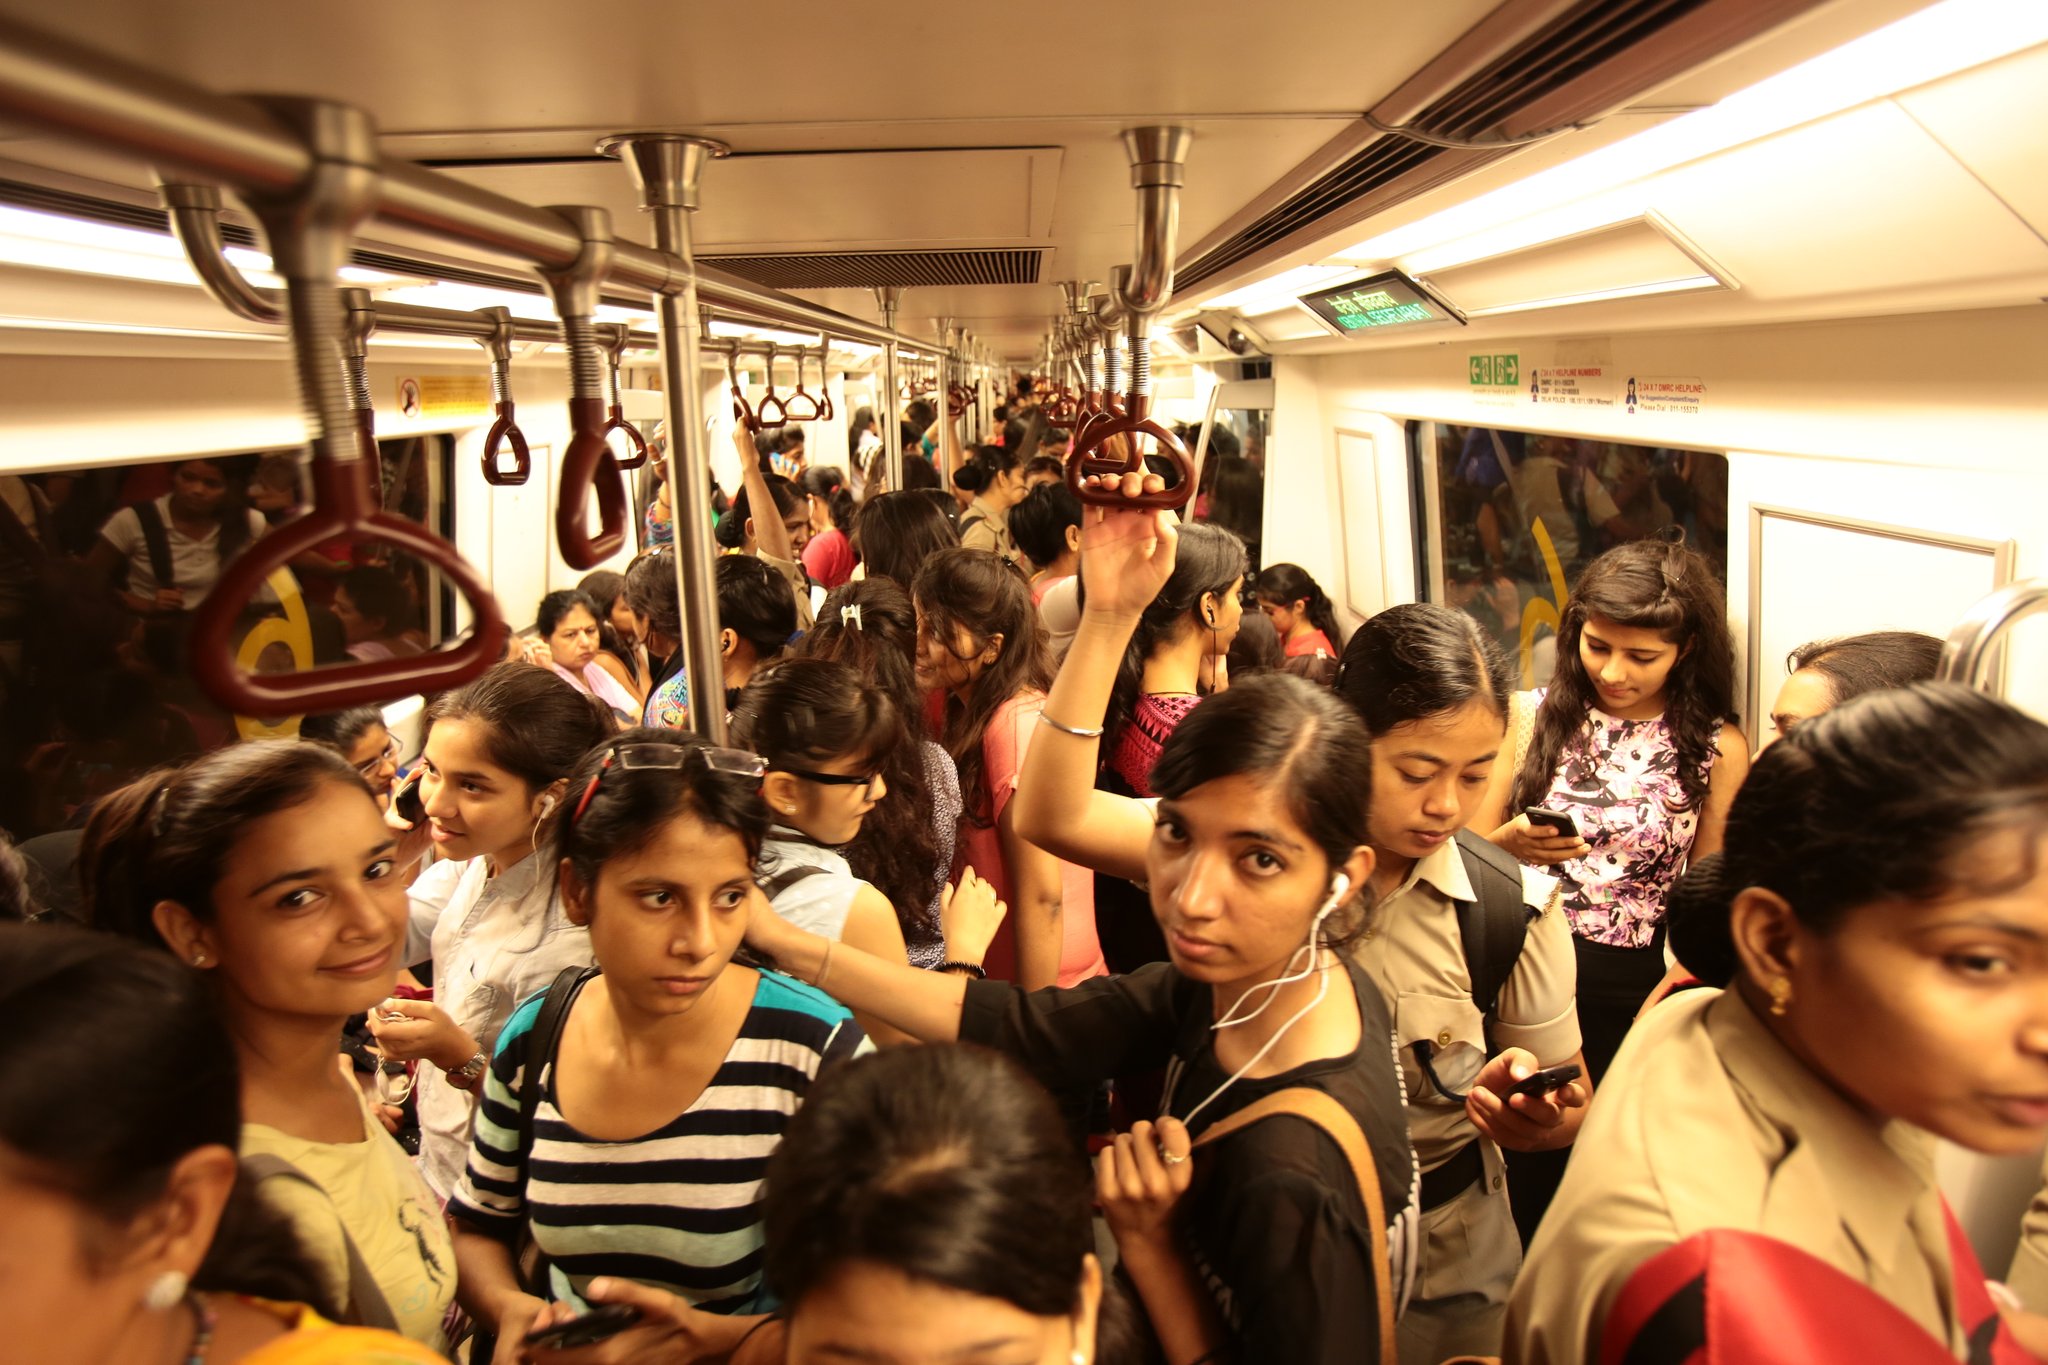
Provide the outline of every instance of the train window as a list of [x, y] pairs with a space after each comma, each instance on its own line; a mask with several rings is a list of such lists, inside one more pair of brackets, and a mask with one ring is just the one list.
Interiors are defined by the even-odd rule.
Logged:
[[[192, 614], [227, 561], [301, 507], [300, 453], [283, 449], [0, 475], [0, 765], [28, 780], [0, 784], [0, 825], [18, 841], [77, 826], [99, 798], [150, 770], [242, 738], [296, 735], [299, 721], [268, 722], [227, 713], [203, 692], [191, 674], [186, 645]], [[327, 665], [417, 654], [454, 633], [455, 594], [421, 564], [373, 543], [329, 543], [298, 556], [247, 605], [238, 634], [238, 658], [254, 672], [296, 672]], [[452, 438], [436, 435], [380, 442], [382, 500], [387, 510], [450, 536]]]
[[[1202, 473], [1202, 487], [1194, 519], [1215, 524], [1235, 532], [1246, 544], [1250, 567], [1246, 585], [1260, 567], [1266, 454], [1271, 437], [1273, 416], [1271, 409], [1218, 409]], [[1188, 442], [1191, 452], [1199, 427], [1189, 431]]]
[[1608, 548], [1676, 525], [1726, 580], [1728, 461], [1723, 454], [1444, 423], [1411, 422], [1408, 429], [1419, 513], [1418, 578], [1427, 599], [1452, 605], [1474, 615], [1518, 661], [1524, 687], [1546, 683], [1555, 660], [1555, 632], [1566, 591], [1584, 566]]

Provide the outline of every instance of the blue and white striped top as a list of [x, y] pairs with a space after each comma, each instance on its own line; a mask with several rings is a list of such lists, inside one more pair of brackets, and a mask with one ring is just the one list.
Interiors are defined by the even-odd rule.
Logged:
[[582, 1290], [595, 1276], [623, 1277], [674, 1293], [704, 1310], [723, 1313], [765, 1312], [761, 1283], [763, 1177], [769, 1156], [818, 1073], [829, 1063], [873, 1049], [847, 1009], [824, 993], [789, 978], [762, 971], [741, 1032], [702, 1094], [676, 1118], [642, 1137], [626, 1141], [598, 1141], [576, 1130], [558, 1110], [553, 1057], [542, 1071], [532, 1154], [520, 1153], [518, 1117], [526, 1044], [545, 995], [524, 1001], [501, 1032], [475, 1120], [467, 1172], [451, 1199], [449, 1212], [511, 1243], [525, 1219], [549, 1266], [547, 1298], [585, 1308]]

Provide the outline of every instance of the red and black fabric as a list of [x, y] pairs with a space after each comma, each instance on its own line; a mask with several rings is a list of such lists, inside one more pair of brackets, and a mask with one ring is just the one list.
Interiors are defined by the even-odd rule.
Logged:
[[[1610, 1313], [1601, 1336], [1600, 1365], [1867, 1365], [1947, 1365], [1955, 1360], [1947, 1345], [1861, 1282], [1790, 1244], [1754, 1233], [1716, 1229], [1693, 1236], [1642, 1264], [1630, 1279]], [[1968, 1329], [1968, 1365], [2033, 1365], [1998, 1315], [1977, 1260], [1958, 1224], [1945, 1210], [1958, 1310]]]

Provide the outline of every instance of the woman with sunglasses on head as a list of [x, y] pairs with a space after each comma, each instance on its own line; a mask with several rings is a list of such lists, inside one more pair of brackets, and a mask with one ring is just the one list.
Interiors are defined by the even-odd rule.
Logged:
[[321, 744], [340, 754], [359, 773], [382, 809], [388, 809], [402, 748], [388, 729], [381, 709], [365, 705], [339, 711], [305, 716], [300, 722], [299, 739]]
[[[498, 1336], [496, 1365], [528, 1359], [520, 1339], [552, 1303], [549, 1321], [581, 1313], [593, 1277], [623, 1275], [686, 1298], [709, 1321], [706, 1351], [730, 1350], [762, 1309], [760, 1200], [764, 1165], [809, 1085], [828, 1064], [871, 1047], [845, 1008], [811, 986], [732, 963], [756, 904], [755, 862], [770, 826], [761, 758], [673, 731], [631, 730], [585, 756], [553, 821], [561, 893], [569, 918], [588, 929], [599, 970], [564, 982], [521, 1006], [501, 1034], [475, 1124], [468, 1172], [451, 1203], [465, 1306]], [[513, 1247], [528, 1232], [548, 1266], [540, 1296], [521, 1288]], [[652, 1325], [622, 1332], [610, 1348], [626, 1355], [658, 1330]], [[545, 1012], [560, 1020], [554, 1038], [534, 1034]]]
[[416, 1092], [421, 1130], [420, 1163], [434, 1193], [445, 1202], [462, 1176], [478, 1083], [501, 1030], [519, 1003], [547, 986], [564, 967], [589, 965], [593, 955], [588, 933], [568, 918], [556, 892], [555, 859], [545, 841], [574, 765], [615, 728], [601, 706], [546, 671], [515, 663], [498, 665], [463, 687], [430, 702], [418, 790], [427, 838], [440, 858], [409, 887], [410, 914], [405, 962], [432, 967], [433, 1000], [389, 998], [371, 1012], [368, 1023], [386, 1059], [421, 1064]]
[[[1204, 704], [1174, 732], [1153, 772], [1158, 807], [1093, 789], [1102, 714], [1135, 620], [1172, 572], [1175, 531], [1170, 515], [1090, 509], [1083, 560], [1090, 609], [1046, 706], [1015, 807], [1027, 827], [1057, 833], [1078, 810], [1080, 833], [1058, 851], [1147, 884], [1172, 960], [1068, 988], [1027, 993], [1011, 985], [916, 973], [853, 954], [773, 918], [757, 917], [749, 940], [784, 967], [923, 1040], [974, 1040], [1012, 1055], [1073, 1107], [1109, 1077], [1165, 1066], [1169, 1072], [1163, 1116], [1120, 1137], [1098, 1162], [1098, 1185], [1123, 1261], [1173, 1365], [1221, 1352], [1241, 1360], [1390, 1361], [1394, 1308], [1414, 1252], [1414, 1176], [1385, 1004], [1366, 976], [1327, 950], [1356, 930], [1355, 898], [1374, 866], [1356, 780], [1370, 756], [1359, 720], [1329, 693], [1287, 677], [1257, 678]], [[1252, 1122], [1253, 1103], [1285, 1094], [1282, 1116]]]
[[69, 927], [0, 925], [0, 1024], [11, 1044], [0, 1056], [0, 1228], [0, 1318], [25, 1359], [40, 1365], [190, 1365], [430, 1365], [444, 1357], [392, 1333], [336, 1326], [325, 1318], [336, 1311], [288, 1224], [237, 1166], [243, 1107], [234, 1045], [205, 980], [158, 950]]
[[1018, 834], [1009, 807], [1053, 674], [1046, 638], [1020, 569], [989, 552], [959, 547], [934, 554], [920, 571], [913, 592], [918, 618], [918, 684], [936, 695], [943, 706], [943, 743], [957, 764], [965, 810], [955, 865], [975, 868], [1010, 908], [1009, 922], [993, 943], [986, 968], [993, 975], [1032, 987], [1068, 985], [1106, 971], [1094, 924], [1093, 879], [1087, 869], [1059, 860]]
[[911, 741], [887, 749], [881, 763], [887, 789], [843, 852], [853, 873], [876, 887], [896, 910], [911, 964], [935, 968], [948, 957], [942, 919], [962, 810], [958, 772], [946, 750], [930, 738], [922, 697], [915, 680], [917, 646], [915, 611], [907, 592], [891, 579], [878, 577], [847, 584], [827, 598], [818, 621], [796, 646], [797, 657], [835, 660], [848, 665], [892, 701]]
[[332, 1303], [352, 1324], [386, 1326], [437, 1350], [456, 1283], [453, 1253], [435, 1195], [377, 1118], [336, 1052], [344, 1022], [389, 997], [403, 960], [407, 915], [394, 838], [353, 768], [320, 745], [279, 741], [245, 743], [145, 778], [104, 800], [91, 816], [81, 848], [81, 878], [93, 925], [169, 952], [211, 983], [239, 1057], [242, 1095], [241, 1155], [267, 1200], [288, 1216]]

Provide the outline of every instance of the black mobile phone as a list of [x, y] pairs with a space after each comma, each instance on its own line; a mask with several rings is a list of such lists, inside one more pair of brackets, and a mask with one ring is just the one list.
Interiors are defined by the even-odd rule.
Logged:
[[1571, 815], [1538, 807], [1529, 807], [1523, 812], [1533, 826], [1546, 827], [1558, 836], [1579, 837], [1579, 831]]
[[640, 1322], [642, 1315], [640, 1309], [626, 1305], [604, 1305], [569, 1321], [527, 1333], [522, 1340], [524, 1345], [563, 1350], [595, 1345]]
[[1581, 1068], [1575, 1064], [1567, 1064], [1538, 1071], [1507, 1089], [1501, 1098], [1519, 1094], [1534, 1097], [1548, 1094], [1562, 1088], [1581, 1075]]
[[392, 800], [393, 807], [403, 819], [416, 827], [424, 817], [423, 798], [420, 791], [420, 783], [424, 773], [424, 764], [419, 764], [401, 780], [394, 792]]

